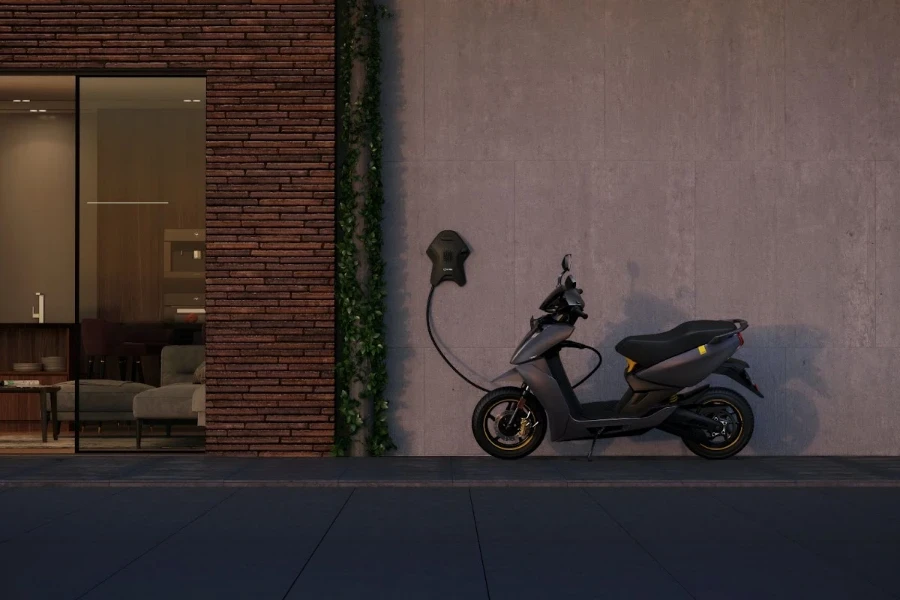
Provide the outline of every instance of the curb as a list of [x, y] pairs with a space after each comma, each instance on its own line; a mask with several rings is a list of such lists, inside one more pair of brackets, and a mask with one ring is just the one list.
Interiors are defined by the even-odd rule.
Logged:
[[180, 488], [188, 487], [197, 488], [468, 488], [472, 487], [559, 488], [796, 488], [900, 488], [900, 480], [684, 480], [470, 480], [166, 480], [0, 480], [0, 489], [9, 488]]

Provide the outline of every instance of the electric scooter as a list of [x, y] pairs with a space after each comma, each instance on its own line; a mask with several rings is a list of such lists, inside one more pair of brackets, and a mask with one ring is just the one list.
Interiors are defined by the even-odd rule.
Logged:
[[590, 457], [597, 439], [643, 434], [656, 428], [679, 437], [692, 452], [706, 459], [723, 459], [736, 455], [747, 445], [753, 433], [754, 419], [751, 407], [740, 393], [725, 387], [697, 386], [714, 372], [729, 377], [760, 397], [764, 397], [747, 373], [748, 363], [731, 357], [744, 342], [741, 334], [749, 325], [743, 319], [688, 321], [664, 333], [626, 337], [614, 347], [626, 360], [625, 378], [628, 388], [619, 401], [581, 402], [575, 393], [560, 359], [560, 350], [567, 348], [589, 349], [600, 355], [594, 348], [569, 341], [578, 319], [588, 319], [582, 294], [570, 272], [570, 255], [565, 256], [557, 285], [539, 307], [546, 315], [531, 319], [531, 328], [510, 359], [514, 367], [493, 381], [498, 387], [485, 394], [474, 409], [471, 429], [481, 449], [500, 459], [519, 459], [535, 451], [549, 430], [551, 442], [592, 439]]
[[[603, 358], [597, 349], [569, 340], [579, 319], [587, 319], [582, 293], [570, 271], [571, 255], [565, 255], [556, 287], [539, 307], [546, 315], [531, 319], [531, 329], [513, 353], [511, 363], [515, 366], [493, 381], [494, 389], [482, 387], [461, 373], [446, 356], [431, 331], [431, 308], [435, 290], [444, 280], [466, 285], [464, 263], [471, 251], [456, 231], [440, 231], [426, 252], [432, 263], [431, 288], [426, 307], [426, 326], [433, 345], [448, 366], [470, 385], [486, 392], [473, 411], [472, 432], [480, 447], [490, 455], [504, 459], [524, 458], [538, 448], [549, 429], [551, 442], [593, 439], [587, 459], [591, 458], [597, 439], [643, 434], [655, 428], [679, 437], [692, 452], [707, 459], [723, 459], [736, 455], [748, 444], [754, 430], [754, 415], [744, 396], [731, 389], [700, 384], [713, 373], [727, 376], [762, 399], [762, 393], [749, 377], [747, 363], [731, 357], [744, 342], [741, 334], [749, 325], [742, 318], [724, 321], [701, 320], [689, 321], [663, 333], [625, 337], [614, 349], [626, 358], [625, 378], [628, 388], [620, 400], [581, 403], [574, 390], [598, 370]], [[600, 359], [597, 365], [579, 381], [571, 385], [560, 358], [560, 351], [569, 348], [592, 351]]]

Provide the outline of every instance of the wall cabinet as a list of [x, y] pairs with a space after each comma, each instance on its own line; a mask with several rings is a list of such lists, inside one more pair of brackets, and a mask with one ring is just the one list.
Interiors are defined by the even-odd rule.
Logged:
[[40, 303], [38, 292], [44, 296], [43, 322], [72, 323], [75, 319], [75, 124], [73, 115], [59, 114], [53, 119], [44, 119], [27, 114], [0, 114], [0, 323], [36, 323], [40, 320], [33, 316], [38, 311]]

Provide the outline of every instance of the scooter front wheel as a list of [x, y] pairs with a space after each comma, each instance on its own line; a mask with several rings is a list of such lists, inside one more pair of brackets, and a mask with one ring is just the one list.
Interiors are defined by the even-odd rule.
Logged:
[[542, 406], [531, 396], [523, 393], [522, 388], [504, 387], [488, 392], [475, 407], [472, 418], [472, 429], [474, 437], [481, 448], [490, 455], [502, 459], [517, 459], [529, 455], [542, 443], [546, 430], [546, 416]]
[[722, 427], [721, 431], [709, 434], [711, 438], [705, 444], [683, 437], [683, 442], [694, 454], [707, 459], [724, 459], [738, 454], [750, 441], [754, 428], [754, 416], [750, 405], [742, 395], [728, 388], [711, 388], [704, 392], [691, 409], [701, 415], [718, 421]]

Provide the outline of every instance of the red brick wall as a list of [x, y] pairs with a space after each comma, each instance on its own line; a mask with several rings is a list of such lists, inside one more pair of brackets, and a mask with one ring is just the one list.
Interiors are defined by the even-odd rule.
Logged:
[[19, 2], [0, 1], [0, 71], [62, 69], [204, 69], [207, 75], [207, 296], [208, 326], [207, 451], [217, 453], [317, 455], [327, 453], [333, 438], [334, 294], [334, 0], [181, 0], [35, 0]]

